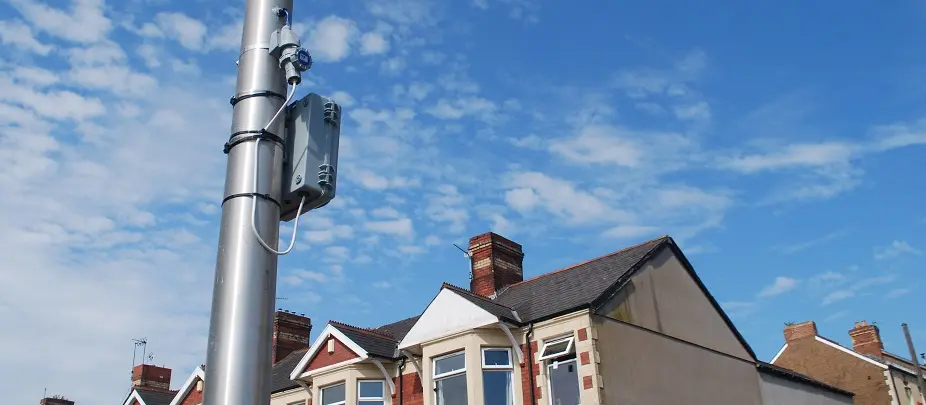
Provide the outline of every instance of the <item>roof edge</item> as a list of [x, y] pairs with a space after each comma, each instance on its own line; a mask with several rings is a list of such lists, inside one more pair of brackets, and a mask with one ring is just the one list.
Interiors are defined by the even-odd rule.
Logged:
[[793, 381], [805, 383], [839, 394], [854, 397], [854, 393], [825, 383], [794, 371], [787, 369], [762, 361], [757, 361], [757, 367], [760, 372], [765, 372], [786, 378]]

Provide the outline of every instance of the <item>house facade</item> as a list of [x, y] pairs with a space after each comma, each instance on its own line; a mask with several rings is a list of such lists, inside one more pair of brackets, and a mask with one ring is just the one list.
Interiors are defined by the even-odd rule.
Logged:
[[[270, 405], [546, 405], [657, 404], [680, 403], [695, 405], [852, 405], [852, 393], [822, 383], [795, 372], [760, 361], [708, 291], [674, 241], [666, 235], [583, 263], [524, 280], [522, 246], [497, 234], [489, 233], [470, 238], [471, 281], [468, 289], [444, 283], [420, 314], [372, 329], [330, 321], [309, 346], [310, 321], [279, 314], [274, 329], [274, 359]], [[168, 405], [200, 405], [208, 371], [197, 368]]]
[[[854, 392], [856, 405], [922, 405], [926, 402], [917, 385], [914, 362], [884, 350], [879, 328], [864, 321], [855, 324], [849, 333], [853, 344], [852, 348], [843, 347], [834, 341], [819, 335], [816, 325], [812, 320], [802, 323], [787, 325], [784, 329], [785, 344], [771, 362], [775, 365], [795, 371], [831, 385]], [[926, 373], [926, 367], [922, 367], [923, 372]]]
[[490, 233], [470, 238], [471, 282], [467, 289], [445, 283], [420, 315], [375, 328], [364, 328], [330, 321], [289, 375], [302, 388], [272, 405], [313, 404], [317, 405], [368, 404], [437, 405], [577, 405], [665, 403], [750, 405], [773, 404], [810, 405], [851, 404], [853, 394], [759, 360], [706, 288], [671, 237], [659, 238], [557, 271], [524, 280], [522, 246], [496, 234]]

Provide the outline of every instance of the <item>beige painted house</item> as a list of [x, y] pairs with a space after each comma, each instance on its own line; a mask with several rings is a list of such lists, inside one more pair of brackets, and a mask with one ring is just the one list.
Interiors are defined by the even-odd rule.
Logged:
[[694, 405], [813, 405], [852, 404], [852, 394], [760, 361], [694, 272], [690, 263], [670, 237], [662, 237], [567, 268], [523, 281], [523, 247], [492, 232], [471, 238], [468, 254], [472, 261], [472, 281], [468, 290], [445, 283], [421, 315], [377, 328], [362, 328], [331, 321], [289, 375], [300, 386], [274, 398], [272, 405], [316, 404], [509, 405], [689, 404]]
[[[523, 280], [523, 247], [492, 232], [471, 238], [468, 253], [473, 265], [469, 290], [444, 283], [422, 314], [376, 328], [363, 328], [330, 321], [308, 348], [296, 349], [273, 365], [271, 405], [609, 405], [657, 404], [720, 405], [852, 405], [852, 394], [757, 360], [754, 353], [712, 297], [674, 241], [666, 235], [571, 267]], [[192, 401], [176, 400], [174, 405], [197, 405]]]

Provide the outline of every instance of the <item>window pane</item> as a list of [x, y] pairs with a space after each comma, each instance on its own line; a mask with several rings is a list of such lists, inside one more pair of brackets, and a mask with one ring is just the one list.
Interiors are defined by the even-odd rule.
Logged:
[[438, 375], [458, 370], [465, 369], [465, 353], [461, 352], [435, 361], [435, 369], [434, 374]]
[[359, 398], [383, 398], [384, 385], [382, 381], [359, 381]]
[[483, 351], [484, 355], [484, 365], [489, 366], [510, 366], [511, 364], [510, 356], [508, 350], [502, 349], [487, 349]]
[[343, 383], [338, 385], [329, 387], [322, 389], [322, 405], [328, 405], [345, 401], [345, 387]]
[[512, 376], [511, 371], [483, 371], [484, 397], [484, 405], [513, 405], [513, 401], [511, 383]]
[[437, 383], [437, 394], [436, 392], [437, 405], [467, 405], [467, 393], [466, 374], [465, 373], [438, 380]]
[[578, 405], [580, 392], [577, 371], [576, 362], [573, 360], [565, 363], [561, 362], [557, 363], [557, 367], [549, 366], [549, 375], [552, 399], [552, 403], [558, 405]]
[[560, 342], [546, 345], [544, 352], [541, 356], [548, 356], [554, 354], [563, 352], [568, 348], [569, 342], [568, 340]]

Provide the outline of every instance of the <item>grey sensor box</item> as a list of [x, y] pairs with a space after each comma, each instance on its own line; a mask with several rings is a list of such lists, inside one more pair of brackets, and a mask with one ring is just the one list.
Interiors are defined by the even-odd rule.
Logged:
[[[308, 211], [325, 205], [335, 197], [341, 116], [341, 107], [332, 100], [314, 93], [309, 94], [288, 106], [286, 117], [286, 131], [284, 147], [284, 168], [282, 188], [281, 220], [287, 222]], [[304, 195], [306, 200], [302, 212], [297, 212], [301, 199]]]

